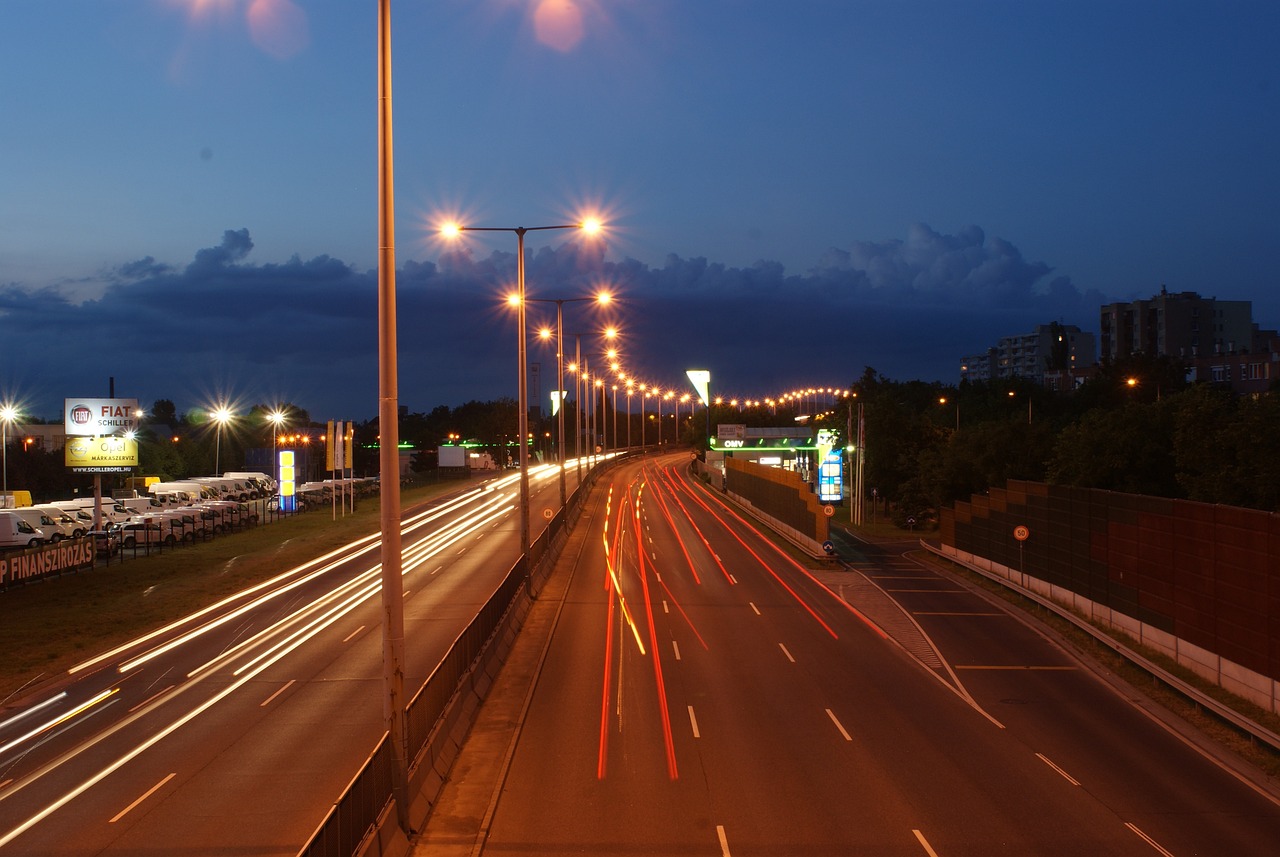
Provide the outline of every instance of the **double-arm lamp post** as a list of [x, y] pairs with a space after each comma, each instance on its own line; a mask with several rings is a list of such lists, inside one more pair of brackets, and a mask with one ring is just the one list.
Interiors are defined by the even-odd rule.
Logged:
[[531, 227], [478, 227], [447, 224], [440, 230], [444, 235], [455, 237], [463, 231], [486, 232], [509, 232], [517, 235], [517, 291], [508, 301], [517, 307], [518, 345], [518, 435], [520, 447], [520, 553], [527, 579], [529, 574], [528, 559], [530, 536], [528, 467], [529, 463], [527, 382], [525, 270], [524, 238], [528, 232], [557, 230], [580, 229], [590, 233], [596, 233], [600, 227], [599, 220], [589, 219], [578, 223]]

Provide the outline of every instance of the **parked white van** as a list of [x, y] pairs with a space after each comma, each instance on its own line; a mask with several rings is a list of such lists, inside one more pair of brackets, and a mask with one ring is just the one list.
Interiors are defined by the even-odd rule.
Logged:
[[135, 498], [127, 498], [119, 500], [119, 504], [123, 506], [130, 511], [132, 516], [146, 515], [159, 513], [165, 509], [165, 505], [154, 497], [139, 497]]
[[86, 533], [93, 528], [93, 524], [92, 507], [87, 511], [75, 501], [54, 501], [52, 504], [46, 504], [65, 512], [76, 520], [79, 526], [83, 527]]
[[37, 546], [45, 541], [45, 535], [43, 531], [32, 526], [16, 514], [14, 510], [2, 510], [0, 514], [0, 548], [23, 548]]
[[51, 504], [40, 504], [29, 508], [43, 510], [61, 526], [65, 535], [69, 538], [78, 538], [86, 535], [92, 525], [91, 514], [82, 518], [78, 511], [72, 512], [60, 508]]
[[[104, 524], [109, 523], [121, 523], [132, 515], [131, 511], [112, 498], [103, 496], [101, 500], [101, 510]], [[84, 510], [92, 517], [96, 503], [94, 497], [83, 497], [69, 501], [60, 501], [53, 504], [61, 508], [67, 508], [67, 503]]]
[[34, 528], [41, 530], [47, 540], [53, 542], [72, 537], [73, 526], [64, 527], [59, 519], [64, 516], [60, 513], [56, 519], [50, 512], [32, 507], [25, 507], [12, 510], [14, 514], [24, 520]]

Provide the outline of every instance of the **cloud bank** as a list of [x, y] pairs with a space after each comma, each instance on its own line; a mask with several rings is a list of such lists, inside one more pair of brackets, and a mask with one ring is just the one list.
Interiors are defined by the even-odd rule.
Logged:
[[[1030, 262], [1010, 243], [970, 226], [951, 236], [917, 223], [904, 238], [832, 248], [808, 273], [789, 274], [775, 261], [735, 269], [700, 258], [668, 257], [662, 266], [606, 259], [604, 247], [571, 242], [539, 249], [526, 260], [528, 295], [545, 300], [583, 296], [606, 284], [621, 300], [607, 315], [584, 304], [565, 305], [567, 332], [583, 334], [584, 353], [599, 353], [594, 334], [608, 321], [625, 331], [621, 347], [625, 367], [656, 384], [684, 384], [685, 368], [710, 368], [715, 391], [757, 397], [805, 385], [849, 384], [869, 364], [891, 377], [956, 380], [960, 358], [1039, 324], [1058, 319], [1094, 331], [1104, 295], [1082, 290], [1041, 262]], [[234, 229], [179, 268], [147, 256], [112, 269], [101, 297], [78, 302], [63, 289], [0, 285], [0, 332], [13, 358], [0, 382], [36, 416], [57, 416], [63, 397], [105, 395], [111, 377], [120, 396], [173, 399], [182, 411], [227, 397], [244, 405], [290, 400], [320, 418], [368, 419], [377, 413], [377, 276], [328, 256], [266, 264], [251, 261], [253, 243], [248, 229]], [[502, 297], [514, 283], [515, 253], [452, 250], [435, 261], [404, 262], [397, 275], [399, 402], [413, 411], [514, 394], [516, 371], [515, 322]], [[530, 339], [529, 360], [543, 364], [543, 397], [554, 387], [554, 350]], [[554, 306], [530, 303], [530, 326], [554, 323]]]

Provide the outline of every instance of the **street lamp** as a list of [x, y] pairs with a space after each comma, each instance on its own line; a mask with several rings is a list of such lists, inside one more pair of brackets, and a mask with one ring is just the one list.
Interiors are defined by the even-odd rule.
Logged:
[[11, 424], [19, 415], [17, 409], [11, 404], [7, 403], [0, 407], [0, 447], [4, 451], [0, 453], [3, 457], [3, 492], [0, 497], [6, 498], [0, 503], [0, 507], [7, 507], [8, 502], [7, 475], [7, 433]]
[[[525, 565], [526, 578], [530, 573], [528, 558], [530, 535], [529, 506], [529, 455], [528, 432], [525, 271], [524, 237], [529, 231], [580, 229], [592, 234], [600, 230], [600, 221], [588, 218], [579, 223], [532, 227], [476, 227], [447, 224], [441, 230], [445, 236], [455, 236], [464, 231], [515, 233], [517, 240], [517, 292], [509, 301], [517, 306], [518, 348], [518, 435], [520, 447], [520, 547], [521, 562]], [[531, 580], [528, 595], [533, 596]]]
[[[960, 425], [960, 404], [958, 398], [955, 403], [955, 425], [956, 431], [959, 431]], [[940, 405], [945, 405], [949, 400], [945, 397], [939, 397], [938, 401]]]
[[233, 418], [234, 414], [225, 405], [221, 405], [211, 413], [211, 417], [217, 424], [215, 463], [215, 476], [221, 475], [220, 464], [220, 446], [221, 438], [224, 426]]
[[559, 486], [561, 507], [566, 506], [566, 477], [565, 473], [566, 443], [564, 431], [564, 353], [563, 304], [568, 303], [592, 301], [601, 305], [609, 303], [612, 299], [610, 293], [603, 291], [592, 297], [557, 299], [547, 299], [525, 298], [529, 302], [547, 302], [556, 304], [557, 391], [560, 398], [558, 413], [559, 451]]
[[631, 407], [632, 397], [635, 391], [635, 384], [629, 380], [626, 385], [626, 393], [628, 413], [627, 420], [627, 446], [629, 450], [631, 446], [632, 414]]
[[391, 33], [390, 0], [378, 0], [377, 70], [378, 214], [378, 324], [380, 539], [384, 706], [384, 722], [393, 751], [392, 784], [399, 826], [407, 835], [410, 831], [408, 804], [408, 737], [403, 694], [404, 656], [403, 592], [400, 518], [399, 437], [394, 206]]
[[278, 481], [278, 452], [277, 448], [278, 440], [278, 433], [286, 418], [285, 413], [278, 407], [267, 415], [267, 420], [272, 423], [273, 434], [270, 463], [270, 470], [269, 475], [273, 481]]

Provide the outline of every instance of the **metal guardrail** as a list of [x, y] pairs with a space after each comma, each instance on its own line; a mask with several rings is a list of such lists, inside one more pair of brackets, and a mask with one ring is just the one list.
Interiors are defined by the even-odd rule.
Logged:
[[942, 558], [962, 566], [1012, 590], [1059, 616], [1194, 703], [1258, 741], [1280, 752], [1280, 735], [1257, 723], [1166, 670], [1056, 602], [999, 575], [947, 553], [921, 539], [921, 547]]

